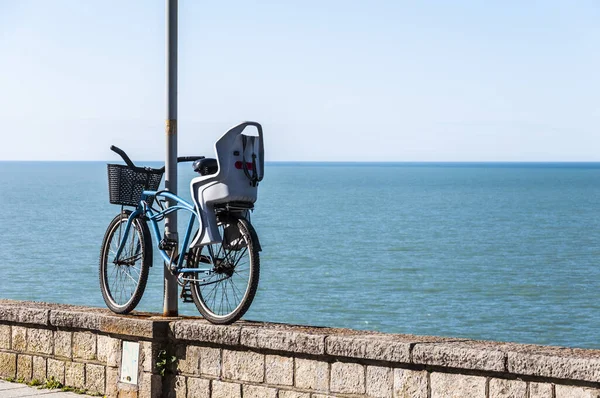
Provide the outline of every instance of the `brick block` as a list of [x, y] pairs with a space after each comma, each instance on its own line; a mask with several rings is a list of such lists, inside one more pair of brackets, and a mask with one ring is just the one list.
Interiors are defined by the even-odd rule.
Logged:
[[85, 389], [95, 393], [104, 394], [105, 390], [105, 382], [106, 378], [105, 373], [105, 366], [101, 365], [89, 364], [85, 364]]
[[174, 381], [173, 379], [174, 384], [174, 388], [173, 389], [169, 391], [168, 398], [186, 398], [187, 392], [186, 378], [183, 376], [175, 376]]
[[223, 350], [223, 378], [231, 380], [257, 382], [262, 383], [264, 380], [264, 355], [258, 353], [247, 351], [239, 351]]
[[72, 332], [62, 331], [59, 330], [54, 332], [54, 355], [59, 357], [72, 358]]
[[241, 385], [239, 384], [225, 382], [214, 380], [212, 382], [212, 394], [211, 398], [241, 398]]
[[295, 361], [295, 366], [294, 370], [295, 376], [295, 386], [299, 388], [320, 391], [327, 391], [329, 387], [329, 364], [326, 362], [297, 358]]
[[100, 326], [100, 319], [104, 316], [94, 312], [75, 309], [65, 309], [67, 308], [59, 310], [52, 310], [50, 313], [50, 324], [57, 327], [68, 328], [74, 328], [95, 330], [99, 330]]
[[426, 371], [416, 371], [405, 369], [394, 369], [393, 393], [393, 397], [427, 398], [428, 394], [428, 375]]
[[113, 314], [103, 314], [100, 318], [100, 325], [99, 329], [94, 329], [108, 334], [133, 336], [156, 341], [164, 341], [169, 334], [169, 320], [162, 317], [151, 317], [147, 319], [135, 317], [124, 317]]
[[266, 355], [265, 360], [265, 379], [267, 384], [293, 386], [293, 373], [294, 367], [293, 358], [274, 355]]
[[348, 357], [362, 359], [370, 359], [406, 363], [410, 363], [410, 348], [415, 336], [403, 336], [397, 338], [380, 334], [360, 335], [332, 335], [327, 337], [326, 342], [326, 353], [335, 356]]
[[[146, 372], [151, 372], [151, 373], [156, 371], [156, 365], [159, 353], [163, 348], [160, 344], [146, 341], [140, 341], [140, 360], [142, 364], [143, 370]], [[121, 347], [119, 342], [119, 349]]]
[[78, 358], [82, 359], [91, 360], [96, 359], [97, 337], [95, 334], [88, 332], [75, 332], [73, 335], [73, 358]]
[[238, 346], [240, 342], [240, 335], [241, 327], [230, 325], [213, 325], [206, 322], [195, 320], [184, 320], [173, 322], [173, 333], [175, 338], [179, 340], [184, 340], [198, 342], [205, 342], [231, 346]]
[[106, 367], [106, 377], [105, 392], [106, 396], [111, 398], [113, 397], [117, 397], [118, 393], [119, 372], [118, 368]]
[[489, 382], [489, 398], [527, 398], [527, 383], [523, 381], [517, 380], [508, 380], [491, 378]]
[[11, 347], [11, 326], [9, 325], [0, 325], [0, 349], [10, 349]]
[[48, 325], [49, 310], [40, 308], [32, 308], [23, 304], [23, 302], [14, 302], [18, 305], [6, 305], [0, 304], [0, 320], [9, 322], [25, 324]]
[[177, 367], [179, 371], [185, 374], [196, 375], [200, 375], [200, 347], [191, 345], [178, 345], [176, 355], [178, 359]]
[[556, 385], [555, 388], [556, 393], [555, 398], [600, 398], [600, 390], [596, 389], [580, 387], [566, 386], [560, 385]]
[[119, 389], [118, 392], [118, 398], [139, 398], [138, 395], [138, 391], [133, 389]]
[[243, 398], [277, 398], [277, 389], [273, 388], [251, 385], [243, 385]]
[[502, 346], [500, 343], [490, 342], [464, 341], [462, 342], [453, 342], [430, 344], [417, 344], [412, 351], [412, 363], [447, 367], [474, 370], [505, 372], [505, 367], [506, 353], [502, 351]]
[[27, 349], [29, 352], [49, 355], [53, 353], [53, 333], [51, 330], [43, 329], [37, 329], [29, 328], [27, 335]]
[[33, 370], [32, 379], [34, 380], [43, 381], [46, 379], [47, 375], [47, 367], [46, 358], [37, 356], [33, 356]]
[[391, 368], [372, 366], [367, 366], [366, 383], [366, 392], [369, 397], [378, 398], [392, 398], [394, 378], [393, 370]]
[[221, 361], [221, 353], [220, 349], [214, 348], [204, 347], [200, 347], [200, 368], [201, 374], [206, 375], [215, 376], [217, 377], [221, 375], [222, 364]]
[[331, 365], [331, 382], [330, 387], [332, 392], [352, 394], [364, 394], [366, 389], [365, 384], [365, 369], [363, 365], [352, 363], [348, 363], [336, 362]]
[[119, 366], [119, 362], [121, 351], [121, 347], [120, 340], [109, 336], [101, 335], [97, 335], [97, 356], [98, 360], [107, 366], [114, 367]]
[[85, 384], [85, 364], [81, 363], [71, 362], [65, 362], [65, 380], [64, 384], [70, 387], [83, 388]]
[[546, 383], [540, 383], [531, 382], [529, 385], [529, 398], [553, 398], [553, 388], [552, 384]]
[[9, 377], [15, 377], [17, 368], [17, 356], [16, 354], [0, 352], [0, 377], [8, 378]]
[[195, 378], [190, 376], [187, 380], [187, 398], [206, 398], [210, 397], [210, 381], [206, 379]]
[[[310, 398], [310, 393], [305, 393], [293, 391], [279, 390], [279, 398]], [[313, 395], [314, 398], [317, 395]]]
[[486, 396], [486, 378], [478, 376], [469, 376], [457, 374], [450, 374], [434, 372], [430, 375], [431, 389], [431, 398], [453, 398], [457, 397], [466, 398], [480, 398]]
[[600, 350], [592, 350], [576, 349], [557, 347], [548, 347], [528, 345], [509, 344], [505, 344], [505, 349], [507, 352], [507, 362], [508, 372], [523, 375], [531, 375], [541, 377], [587, 381], [596, 383], [600, 382]]
[[27, 382], [31, 381], [33, 370], [33, 361], [32, 356], [28, 355], [23, 355], [19, 354], [17, 357], [17, 378], [25, 380]]
[[[138, 398], [162, 398], [162, 377], [159, 375], [143, 372], [138, 380], [139, 389], [138, 394]], [[188, 380], [188, 386], [189, 384], [189, 378]], [[208, 395], [205, 396], [208, 397]]]
[[53, 378], [54, 380], [58, 381], [63, 384], [65, 384], [65, 362], [49, 358], [47, 361], [47, 378], [49, 379]]
[[27, 348], [27, 328], [18, 326], [12, 326], [12, 342], [11, 346], [12, 350], [17, 351], [25, 352]]
[[241, 345], [248, 347], [278, 351], [282, 351], [317, 355], [325, 353], [325, 334], [313, 331], [309, 332], [298, 330], [294, 330], [284, 327], [279, 328], [273, 325], [269, 325], [266, 327], [261, 327], [251, 326], [243, 327], [241, 331]]

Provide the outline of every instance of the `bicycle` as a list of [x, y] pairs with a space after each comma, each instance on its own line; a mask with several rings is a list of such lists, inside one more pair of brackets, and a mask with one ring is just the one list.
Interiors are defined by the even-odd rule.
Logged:
[[[264, 178], [264, 156], [262, 126], [255, 122], [244, 122], [230, 129], [215, 144], [215, 158], [200, 156], [178, 157], [177, 162], [193, 162], [193, 170], [201, 174], [190, 181], [193, 204], [165, 190], [158, 190], [165, 168], [137, 167], [124, 151], [114, 146], [110, 148], [122, 157], [126, 164], [107, 164], [110, 202], [121, 206], [121, 211], [110, 223], [105, 233], [100, 254], [99, 275], [102, 296], [109, 309], [116, 313], [127, 314], [137, 306], [144, 292], [153, 257], [152, 241], [149, 223], [156, 238], [157, 248], [167, 268], [177, 278], [183, 302], [193, 302], [203, 317], [212, 323], [219, 324], [233, 323], [243, 316], [252, 303], [258, 287], [261, 245], [249, 219], [257, 198], [258, 183]], [[175, 240], [163, 238], [158, 224], [169, 212], [185, 211], [191, 214], [180, 246]], [[257, 135], [242, 134], [248, 126], [256, 127]], [[166, 206], [168, 200], [174, 205]], [[130, 205], [134, 210], [124, 208]], [[194, 229], [197, 219], [199, 226]]]

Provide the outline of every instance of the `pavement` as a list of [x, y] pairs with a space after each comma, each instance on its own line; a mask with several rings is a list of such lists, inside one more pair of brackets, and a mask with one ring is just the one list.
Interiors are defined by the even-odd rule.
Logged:
[[0, 379], [0, 398], [29, 397], [65, 398], [77, 398], [92, 397], [88, 395], [78, 394], [71, 392], [65, 392], [58, 390], [39, 389], [36, 387], [30, 387], [24, 384], [8, 382]]

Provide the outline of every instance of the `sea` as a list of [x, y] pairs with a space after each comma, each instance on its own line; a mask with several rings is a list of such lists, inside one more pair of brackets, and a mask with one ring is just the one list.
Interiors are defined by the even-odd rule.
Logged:
[[[371, 330], [392, 333], [441, 336], [600, 349], [600, 163], [286, 163], [268, 162], [252, 219], [262, 245], [259, 291], [245, 319], [250, 320]], [[104, 307], [98, 280], [98, 256], [105, 229], [121, 207], [109, 204], [106, 162], [0, 162], [0, 298], [64, 303]], [[139, 310], [162, 312], [163, 270], [157, 254]], [[189, 199], [189, 180], [195, 175], [188, 163], [179, 166], [179, 194]], [[193, 304], [178, 304], [183, 315], [198, 315]], [[178, 222], [183, 230], [184, 217]]]

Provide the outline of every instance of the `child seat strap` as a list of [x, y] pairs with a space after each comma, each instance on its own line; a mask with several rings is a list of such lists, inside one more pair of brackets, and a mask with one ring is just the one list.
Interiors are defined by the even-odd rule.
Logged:
[[[256, 160], [257, 156], [255, 152], [255, 138], [257, 137], [251, 136], [247, 136], [242, 133], [242, 141], [243, 149], [242, 154], [243, 160], [242, 166], [245, 174], [252, 184], [252, 186], [255, 186], [263, 179], [258, 177], [257, 170], [257, 164]], [[246, 154], [246, 148], [248, 144], [249, 140], [252, 147], [252, 176], [249, 172], [245, 156]]]

